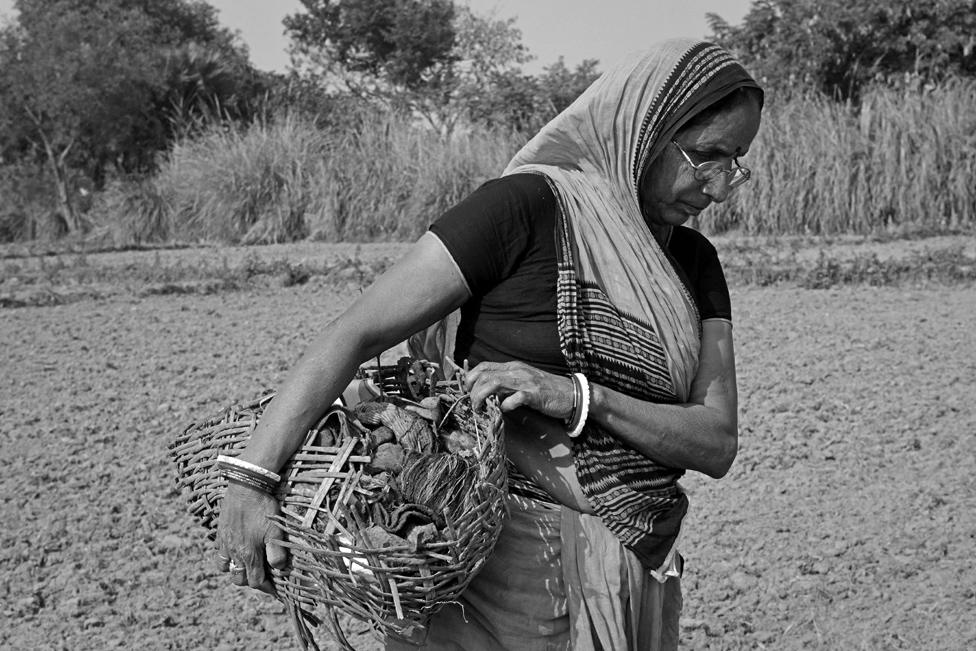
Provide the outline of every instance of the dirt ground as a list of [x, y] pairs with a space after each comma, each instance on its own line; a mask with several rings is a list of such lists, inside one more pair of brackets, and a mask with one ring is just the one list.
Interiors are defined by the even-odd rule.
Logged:
[[[976, 648], [976, 340], [976, 292], [971, 285], [915, 287], [845, 287], [815, 291], [782, 285], [732, 287], [740, 397], [740, 453], [730, 474], [719, 482], [693, 473], [687, 479], [693, 514], [686, 528], [682, 649], [861, 649], [962, 650]], [[232, 586], [212, 568], [204, 533], [185, 514], [166, 447], [188, 422], [275, 386], [314, 332], [353, 299], [358, 287], [314, 282], [221, 293], [150, 295], [128, 292], [53, 306], [0, 309], [0, 439], [3, 455], [0, 549], [0, 649], [297, 649], [282, 607], [270, 598]], [[357, 647], [366, 651], [382, 648], [359, 623], [349, 627]], [[332, 648], [324, 631], [317, 636], [324, 648]]]

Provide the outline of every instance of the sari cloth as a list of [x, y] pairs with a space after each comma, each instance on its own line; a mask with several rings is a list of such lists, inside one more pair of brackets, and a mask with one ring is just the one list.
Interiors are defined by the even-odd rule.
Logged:
[[[758, 85], [726, 51], [709, 43], [677, 38], [660, 44], [602, 75], [569, 107], [549, 123], [515, 155], [504, 174], [532, 172], [545, 175], [559, 202], [557, 225], [557, 323], [561, 349], [571, 371], [583, 373], [593, 382], [641, 400], [663, 403], [686, 403], [698, 366], [701, 325], [695, 302], [644, 220], [639, 193], [641, 174], [686, 122], [704, 108], [738, 88]], [[672, 553], [689, 502], [676, 483], [685, 471], [663, 466], [644, 456], [590, 421], [572, 445], [576, 474], [585, 496], [608, 528], [651, 570], [662, 570]]]
[[[701, 324], [695, 303], [646, 224], [640, 208], [639, 185], [642, 173], [693, 115], [740, 87], [759, 87], [730, 55], [713, 44], [684, 39], [667, 41], [633, 57], [604, 75], [523, 147], [506, 168], [505, 174], [531, 172], [544, 175], [560, 203], [557, 224], [557, 326], [561, 348], [569, 368], [594, 382], [642, 400], [672, 403], [686, 401], [698, 366]], [[574, 472], [595, 516], [516, 494], [509, 496], [511, 514], [492, 555], [456, 604], [448, 604], [433, 617], [424, 649], [468, 651], [578, 649], [675, 649], [681, 600], [676, 542], [688, 502], [677, 482], [684, 471], [657, 465], [590, 421], [573, 444]], [[440, 360], [452, 350], [456, 313], [410, 340], [411, 354]], [[417, 648], [391, 639], [386, 649]], [[506, 437], [520, 436], [506, 425]]]
[[661, 583], [651, 577], [596, 516], [583, 514], [559, 505], [510, 494], [508, 501], [510, 516], [491, 557], [457, 603], [448, 604], [431, 619], [425, 639], [410, 643], [388, 638], [386, 651], [414, 651], [418, 648], [442, 651], [615, 651], [620, 650], [665, 651], [677, 648], [678, 618], [682, 603], [679, 581], [671, 580]]

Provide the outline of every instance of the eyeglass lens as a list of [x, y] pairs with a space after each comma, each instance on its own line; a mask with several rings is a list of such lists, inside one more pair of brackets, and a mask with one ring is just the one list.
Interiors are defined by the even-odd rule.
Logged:
[[703, 182], [710, 182], [721, 175], [725, 176], [727, 182], [730, 187], [735, 187], [749, 180], [749, 173], [742, 168], [738, 167], [731, 169], [725, 169], [722, 164], [716, 161], [707, 161], [698, 166], [696, 170], [696, 176]]

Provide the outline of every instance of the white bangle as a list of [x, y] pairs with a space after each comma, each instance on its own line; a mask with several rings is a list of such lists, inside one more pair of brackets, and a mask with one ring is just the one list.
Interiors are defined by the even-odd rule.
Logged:
[[237, 458], [224, 455], [218, 455], [217, 460], [218, 463], [223, 463], [243, 469], [252, 471], [261, 475], [267, 477], [276, 483], [280, 482], [280, 475], [257, 465]]
[[576, 383], [579, 390], [579, 401], [574, 412], [573, 418], [570, 424], [570, 428], [567, 434], [570, 438], [576, 438], [581, 434], [585, 425], [588, 415], [590, 400], [590, 390], [588, 381], [584, 374], [580, 373], [574, 373], [573, 378]]

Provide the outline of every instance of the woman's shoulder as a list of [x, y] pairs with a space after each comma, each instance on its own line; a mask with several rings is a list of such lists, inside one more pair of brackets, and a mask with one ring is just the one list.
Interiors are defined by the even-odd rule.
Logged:
[[468, 197], [480, 201], [492, 199], [512, 204], [521, 204], [528, 208], [543, 208], [555, 205], [556, 198], [547, 180], [543, 175], [535, 173], [517, 173], [496, 178], [485, 182]]
[[541, 219], [545, 221], [547, 214], [555, 212], [557, 204], [556, 198], [545, 177], [532, 173], [520, 173], [488, 180], [440, 216], [435, 222], [434, 227], [450, 227], [453, 223], [466, 229], [477, 223], [505, 229], [512, 228], [530, 228]]

